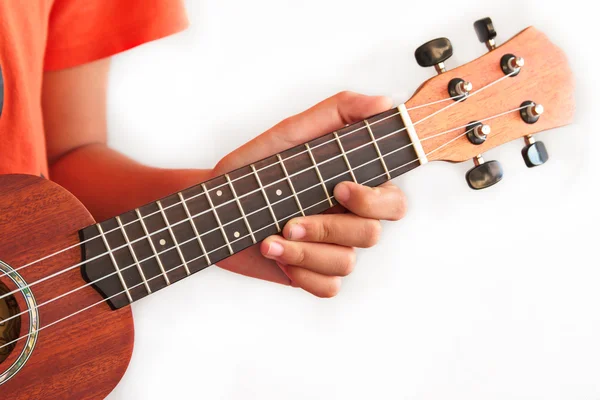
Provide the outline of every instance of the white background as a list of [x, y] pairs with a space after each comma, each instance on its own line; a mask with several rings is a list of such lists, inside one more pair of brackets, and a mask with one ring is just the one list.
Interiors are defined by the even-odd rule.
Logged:
[[471, 22], [491, 15], [502, 43], [528, 25], [535, 25], [566, 51], [576, 77], [576, 124], [539, 135], [549, 149], [550, 161], [542, 167], [527, 170], [521, 158], [522, 141], [511, 142], [488, 153], [488, 158], [502, 161], [506, 179], [489, 190], [477, 192], [468, 189], [463, 176], [471, 164], [432, 163], [395, 180], [408, 194], [410, 209], [404, 221], [386, 224], [380, 246], [359, 253], [357, 270], [345, 280], [340, 296], [329, 300], [316, 299], [302, 291], [246, 278], [213, 267], [134, 305], [137, 344], [127, 374], [109, 398], [114, 399], [565, 399], [600, 399], [600, 268], [598, 248], [600, 214], [598, 205], [600, 132], [592, 119], [595, 104], [598, 42], [591, 10], [582, 3], [523, 0], [482, 1], [296, 0], [261, 0], [245, 1], [187, 0], [192, 27], [185, 32], [116, 57], [110, 83], [109, 117], [110, 143], [141, 162], [164, 167], [212, 167], [222, 156], [281, 120], [343, 89], [393, 96], [398, 103], [407, 100], [420, 83], [435, 73], [415, 65], [413, 50], [432, 37], [447, 36], [453, 41], [455, 55], [446, 65], [451, 68], [470, 61], [487, 51], [477, 40]]

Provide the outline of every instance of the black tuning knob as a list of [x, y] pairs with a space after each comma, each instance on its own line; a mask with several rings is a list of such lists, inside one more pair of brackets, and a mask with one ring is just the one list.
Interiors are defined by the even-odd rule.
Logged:
[[527, 136], [525, 139], [526, 146], [522, 150], [522, 155], [526, 165], [530, 168], [542, 165], [549, 159], [549, 155], [543, 142], [539, 141], [535, 141], [532, 136]]
[[466, 179], [469, 187], [475, 190], [485, 189], [499, 182], [503, 177], [503, 170], [500, 162], [494, 160], [485, 162], [480, 155], [474, 159], [475, 167], [468, 171], [466, 175]]
[[494, 49], [496, 45], [495, 42], [495, 38], [497, 34], [493, 24], [491, 18], [487, 17], [482, 19], [478, 20], [474, 23], [474, 27], [479, 40], [481, 43], [485, 43], [490, 51]]
[[452, 46], [450, 40], [446, 38], [436, 38], [422, 45], [415, 50], [415, 58], [418, 64], [423, 67], [435, 67], [438, 73], [445, 72], [444, 62], [452, 56], [453, 52]]

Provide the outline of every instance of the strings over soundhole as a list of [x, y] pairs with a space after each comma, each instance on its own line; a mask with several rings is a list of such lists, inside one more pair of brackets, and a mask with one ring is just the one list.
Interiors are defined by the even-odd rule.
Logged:
[[[7, 359], [7, 358], [14, 349], [17, 343], [7, 344], [12, 342], [20, 336], [21, 317], [16, 315], [20, 313], [19, 307], [15, 297], [10, 295], [0, 299], [0, 364]], [[10, 292], [9, 288], [0, 280], [0, 298]]]

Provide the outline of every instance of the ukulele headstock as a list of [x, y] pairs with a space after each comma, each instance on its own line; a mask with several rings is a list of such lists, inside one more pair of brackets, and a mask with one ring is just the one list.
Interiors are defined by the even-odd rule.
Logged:
[[[425, 153], [429, 161], [442, 161], [459, 162], [475, 159], [476, 168], [482, 168], [481, 153], [516, 139], [525, 138], [527, 146], [523, 150], [524, 161], [530, 167], [542, 164], [548, 157], [542, 142], [535, 142], [531, 136], [538, 132], [570, 124], [574, 115], [574, 82], [565, 54], [541, 32], [532, 27], [527, 28], [501, 46], [495, 47], [495, 31], [490, 19], [486, 18], [475, 23], [475, 28], [481, 42], [485, 42], [490, 51], [481, 57], [459, 67], [446, 71], [444, 62], [453, 53], [448, 40], [439, 39], [429, 42], [417, 49], [415, 55], [420, 65], [435, 67], [439, 74], [422, 84], [406, 105]], [[467, 175], [470, 186], [476, 189], [490, 186], [500, 180], [483, 182], [481, 187], [474, 187]], [[495, 171], [479, 171], [485, 174]], [[483, 126], [476, 127], [479, 121]]]

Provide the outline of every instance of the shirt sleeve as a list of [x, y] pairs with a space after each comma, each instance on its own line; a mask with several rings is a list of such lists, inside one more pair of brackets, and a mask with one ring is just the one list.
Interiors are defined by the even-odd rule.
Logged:
[[147, 42], [155, 40], [183, 30], [187, 27], [188, 22], [182, 0], [55, 0], [49, 17], [47, 41], [44, 66], [45, 70], [55, 70], [72, 67], [114, 55]]

